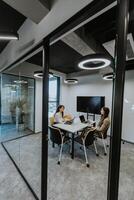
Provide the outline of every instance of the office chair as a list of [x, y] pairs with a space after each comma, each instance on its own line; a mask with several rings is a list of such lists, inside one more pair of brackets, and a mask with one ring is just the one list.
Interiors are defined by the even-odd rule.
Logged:
[[107, 153], [107, 147], [108, 145], [106, 140], [107, 138], [107, 132], [109, 128], [109, 126], [104, 134], [100, 132], [99, 136], [98, 134], [95, 134], [95, 137], [101, 139], [103, 144], [104, 150], [104, 154], [106, 157]]
[[50, 126], [49, 125], [50, 133], [50, 139], [52, 142], [53, 143], [59, 145], [60, 145], [60, 153], [58, 161], [57, 165], [58, 163], [60, 165], [62, 154], [63, 145], [68, 142], [69, 142], [69, 140], [70, 138], [65, 136], [61, 131], [60, 129]]
[[89, 129], [85, 129], [82, 133], [82, 134], [78, 136], [74, 139], [75, 141], [76, 142], [82, 145], [83, 145], [84, 149], [84, 151], [86, 162], [87, 167], [89, 167], [89, 163], [88, 161], [86, 148], [87, 148], [91, 145], [93, 144], [95, 149], [96, 155], [97, 156], [99, 156], [98, 151], [96, 146], [95, 137], [93, 133], [94, 132]]
[[[49, 118], [49, 125], [52, 126], [53, 126], [55, 120], [53, 115], [52, 117]], [[55, 147], [55, 143], [53, 141], [52, 143], [52, 147], [54, 148]]]
[[55, 118], [54, 120], [54, 116], [53, 116], [49, 118], [50, 122], [50, 126], [53, 126]]

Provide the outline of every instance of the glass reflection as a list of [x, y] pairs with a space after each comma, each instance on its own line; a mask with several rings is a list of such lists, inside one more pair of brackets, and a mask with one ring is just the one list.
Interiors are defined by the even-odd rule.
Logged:
[[1, 140], [3, 141], [11, 139], [30, 133], [34, 131], [34, 80], [29, 78], [23, 77], [19, 77], [15, 75], [6, 74], [2, 74], [1, 77]]
[[121, 153], [120, 173], [119, 186], [119, 200], [125, 199], [130, 200], [132, 200], [134, 195], [133, 185], [134, 179], [134, 171], [133, 173], [134, 165], [134, 137], [133, 130], [134, 110], [134, 96], [132, 90], [133, 92], [134, 82], [134, 70], [132, 69], [133, 70], [126, 71], [125, 82], [124, 99], [123, 114], [122, 133]]

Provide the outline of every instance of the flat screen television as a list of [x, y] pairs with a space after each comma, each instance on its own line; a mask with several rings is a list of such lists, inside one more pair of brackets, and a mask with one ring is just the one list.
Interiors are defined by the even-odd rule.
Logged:
[[91, 113], [94, 114], [100, 114], [100, 111], [103, 106], [105, 106], [105, 97], [103, 96], [77, 96], [77, 112]]

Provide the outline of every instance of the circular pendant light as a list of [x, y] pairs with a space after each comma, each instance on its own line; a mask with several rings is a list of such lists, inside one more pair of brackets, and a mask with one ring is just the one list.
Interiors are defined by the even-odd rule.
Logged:
[[78, 63], [78, 67], [81, 69], [90, 70], [95, 70], [107, 67], [111, 65], [112, 65], [112, 61], [108, 56], [101, 54], [90, 54], [92, 55], [88, 55], [81, 58], [83, 59], [80, 59]]
[[113, 80], [114, 76], [114, 74], [112, 73], [106, 73], [108, 74], [104, 74], [103, 77], [104, 80]]
[[[43, 78], [43, 71], [35, 71], [34, 73], [34, 77], [39, 78]], [[49, 72], [49, 78], [55, 77], [54, 76], [52, 72]]]
[[66, 79], [65, 78], [64, 83], [69, 84], [77, 84], [78, 82], [78, 80], [77, 79], [73, 79], [69, 78], [71, 79]]
[[39, 78], [43, 78], [43, 71], [35, 71], [34, 73], [34, 77]]

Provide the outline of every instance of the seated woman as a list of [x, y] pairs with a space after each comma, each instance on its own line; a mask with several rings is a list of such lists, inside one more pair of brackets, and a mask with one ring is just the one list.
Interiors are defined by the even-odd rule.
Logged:
[[110, 112], [108, 107], [102, 107], [101, 112], [101, 117], [97, 127], [93, 127], [92, 130], [93, 132], [94, 130], [94, 132], [98, 137], [102, 138], [102, 134], [104, 139], [107, 137], [107, 131], [110, 125], [109, 112]]
[[54, 115], [54, 120], [55, 118], [54, 122], [57, 123], [62, 123], [68, 121], [69, 121], [73, 118], [69, 115], [64, 115], [65, 106], [63, 105], [59, 105], [57, 108], [57, 109]]

